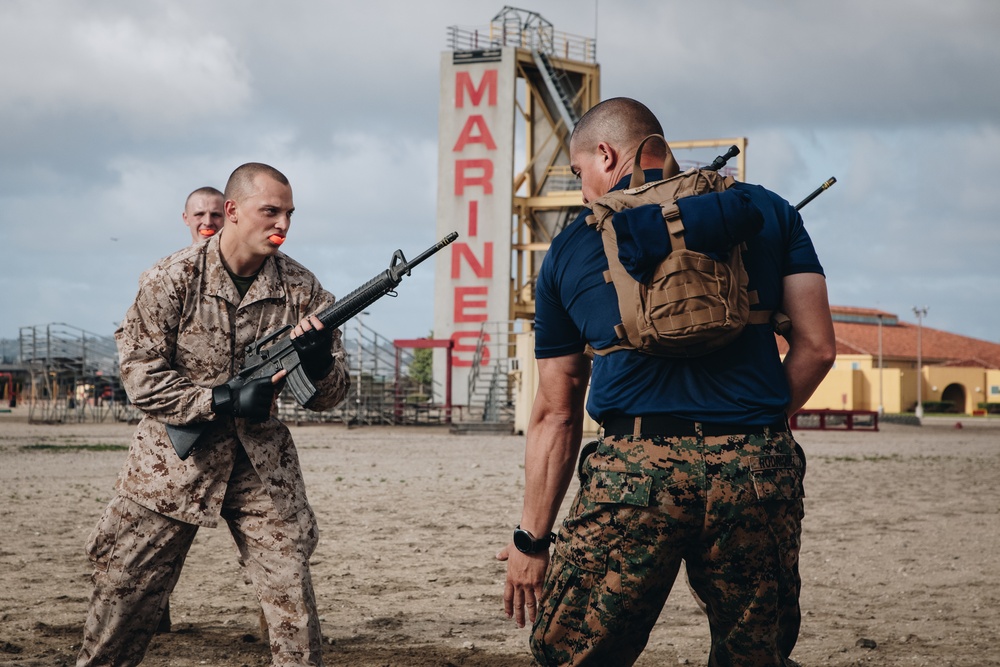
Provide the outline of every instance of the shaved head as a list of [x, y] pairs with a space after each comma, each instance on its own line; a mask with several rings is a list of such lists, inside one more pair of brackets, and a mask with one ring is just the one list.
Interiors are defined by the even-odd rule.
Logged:
[[281, 184], [290, 187], [289, 181], [280, 171], [266, 164], [253, 162], [242, 165], [234, 170], [226, 185], [224, 199], [240, 202], [249, 194], [253, 192], [255, 178], [259, 175], [264, 174]]
[[[604, 141], [621, 151], [634, 151], [643, 138], [651, 134], [663, 134], [662, 127], [656, 117], [645, 105], [631, 98], [620, 97], [609, 99], [599, 103], [586, 112], [576, 125], [571, 138], [571, 143], [580, 150], [587, 151]], [[644, 155], [648, 154], [662, 159], [665, 155], [664, 148], [661, 142], [651, 140], [644, 148]]]
[[189, 194], [185, 202], [186, 209], [188, 205], [194, 197], [202, 195], [210, 197], [224, 197], [223, 193], [216, 188], [209, 186], [205, 186], [195, 190]]

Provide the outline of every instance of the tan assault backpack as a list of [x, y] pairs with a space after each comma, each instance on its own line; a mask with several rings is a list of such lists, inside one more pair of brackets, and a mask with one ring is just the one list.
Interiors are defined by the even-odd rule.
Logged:
[[[601, 232], [609, 267], [604, 279], [615, 284], [622, 322], [614, 328], [620, 344], [594, 352], [601, 355], [624, 348], [660, 357], [694, 357], [706, 354], [733, 342], [748, 323], [769, 323], [774, 311], [751, 311], [749, 306], [757, 304], [757, 293], [748, 291], [748, 279], [742, 260], [745, 243], [731, 249], [723, 262], [687, 248], [685, 242], [685, 228], [676, 202], [679, 198], [725, 190], [733, 184], [733, 179], [710, 170], [692, 169], [660, 181], [645, 183], [640, 161], [643, 146], [651, 138], [658, 138], [667, 146], [664, 175], [677, 173], [677, 165], [662, 135], [650, 135], [641, 142], [637, 150], [629, 188], [610, 192], [593, 202], [587, 224]], [[639, 282], [626, 270], [619, 258], [619, 246], [612, 220], [615, 213], [648, 204], [660, 205], [671, 244], [669, 254], [657, 264], [648, 282]]]

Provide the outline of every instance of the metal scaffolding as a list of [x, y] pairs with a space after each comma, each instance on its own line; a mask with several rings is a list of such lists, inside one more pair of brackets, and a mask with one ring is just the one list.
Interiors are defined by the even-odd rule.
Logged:
[[53, 423], [116, 420], [129, 421], [137, 418], [136, 412], [127, 399], [119, 377], [116, 345], [112, 336], [104, 336], [62, 323], [21, 327], [19, 331], [19, 361], [27, 373], [27, 379], [21, 400], [28, 405], [29, 422]]

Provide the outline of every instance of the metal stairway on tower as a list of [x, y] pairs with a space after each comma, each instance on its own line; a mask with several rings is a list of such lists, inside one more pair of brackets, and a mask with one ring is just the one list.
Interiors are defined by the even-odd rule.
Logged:
[[[580, 118], [575, 100], [576, 92], [566, 71], [553, 63], [552, 58], [557, 52], [556, 44], [557, 34], [552, 23], [536, 12], [512, 7], [506, 6], [491, 20], [491, 36], [494, 44], [506, 46], [513, 45], [529, 50], [544, 84], [542, 88], [551, 96], [545, 103], [555, 117], [561, 118], [565, 126], [567, 138]], [[569, 57], [569, 47], [563, 35], [557, 35], [565, 50], [564, 57]]]
[[551, 96], [551, 100], [563, 121], [567, 131], [567, 136], [571, 134], [579, 118], [574, 101], [575, 93], [572, 89], [572, 85], [564, 70], [555, 67], [546, 53], [536, 49], [532, 55], [547, 89]]

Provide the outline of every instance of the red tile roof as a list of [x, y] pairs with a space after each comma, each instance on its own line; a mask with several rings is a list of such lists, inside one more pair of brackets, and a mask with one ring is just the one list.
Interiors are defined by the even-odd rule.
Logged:
[[[923, 364], [942, 365], [1000, 369], [1000, 344], [951, 333], [923, 326], [921, 330], [921, 353]], [[839, 306], [832, 306], [838, 354], [866, 354], [877, 358], [879, 329], [878, 323], [869, 323], [837, 321], [837, 314], [852, 316], [871, 316], [898, 317], [894, 314], [870, 309]], [[882, 325], [882, 340], [883, 358], [916, 360], [918, 326], [909, 323], [899, 322], [894, 326]], [[784, 354], [788, 348], [787, 343], [779, 336], [778, 341], [780, 353]]]
[[875, 309], [847, 306], [831, 306], [831, 312], [835, 314], [854, 315], [873, 317], [881, 315], [885, 318], [897, 318], [897, 314]]

